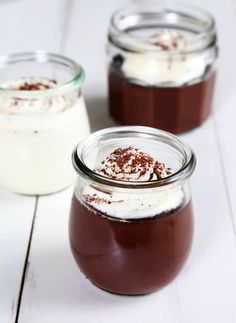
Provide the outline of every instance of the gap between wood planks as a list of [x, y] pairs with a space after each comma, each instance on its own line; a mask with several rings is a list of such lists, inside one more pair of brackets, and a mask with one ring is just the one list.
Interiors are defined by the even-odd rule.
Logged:
[[[20, 287], [17, 299], [16, 312], [14, 323], [18, 323], [18, 322], [20, 315], [21, 304], [23, 295], [25, 281], [26, 281], [27, 274], [29, 266], [29, 259], [32, 241], [34, 230], [37, 213], [39, 198], [40, 197], [36, 196], [34, 212], [31, 227], [30, 233], [27, 250], [25, 259], [20, 286]], [[70, 27], [70, 23], [72, 12], [74, 5], [74, 0], [66, 0], [64, 10], [64, 12], [62, 24], [62, 29], [61, 38], [59, 46], [59, 51], [62, 55], [65, 52], [66, 44]]]
[[67, 38], [68, 40], [68, 35], [70, 28], [70, 24], [72, 13], [74, 6], [74, 0], [67, 0], [65, 6], [64, 13], [64, 17], [62, 25], [62, 32], [61, 39], [60, 43], [59, 50], [61, 54], [64, 54], [66, 48]]
[[18, 323], [18, 321], [20, 313], [21, 303], [23, 294], [24, 286], [29, 266], [29, 261], [28, 263], [29, 258], [32, 240], [35, 224], [36, 216], [37, 212], [38, 204], [39, 197], [37, 195], [35, 199], [35, 204], [33, 217], [31, 227], [29, 239], [27, 249], [22, 275], [18, 297], [16, 310], [16, 314], [15, 318], [14, 323]]
[[212, 114], [213, 123], [216, 141], [217, 147], [218, 147], [219, 157], [221, 167], [223, 176], [223, 180], [225, 188], [227, 202], [229, 207], [230, 219], [232, 226], [234, 237], [236, 241], [236, 225], [234, 217], [232, 204], [229, 191], [227, 180], [226, 171], [224, 163], [222, 150], [221, 147], [220, 138], [217, 127], [217, 123], [216, 118], [214, 114]]

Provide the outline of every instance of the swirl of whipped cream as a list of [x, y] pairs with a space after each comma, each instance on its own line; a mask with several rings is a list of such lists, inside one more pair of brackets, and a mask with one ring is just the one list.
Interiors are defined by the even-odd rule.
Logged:
[[100, 174], [117, 180], [148, 181], [156, 180], [164, 178], [171, 175], [174, 172], [163, 163], [156, 161], [153, 157], [139, 149], [130, 147], [126, 148], [119, 148], [114, 151], [109, 155], [106, 158], [102, 163], [102, 167], [95, 171]]
[[[147, 38], [140, 39], [140, 45], [147, 51], [139, 54], [135, 53], [129, 53], [125, 54], [124, 61], [122, 65], [122, 70], [126, 77], [138, 80], [148, 84], [149, 85], [157, 85], [161, 83], [171, 82], [177, 85], [181, 85], [186, 83], [203, 75], [205, 71], [206, 65], [204, 56], [198, 53], [188, 54], [184, 54], [189, 44], [188, 36], [179, 31], [168, 29], [163, 29]], [[158, 51], [151, 51], [154, 49], [158, 49]]]

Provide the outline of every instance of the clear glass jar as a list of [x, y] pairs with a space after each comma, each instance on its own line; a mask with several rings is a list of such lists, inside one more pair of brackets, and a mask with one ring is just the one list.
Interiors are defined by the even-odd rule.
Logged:
[[[183, 266], [189, 254], [193, 233], [193, 217], [189, 179], [195, 167], [196, 160], [193, 152], [175, 136], [163, 131], [147, 127], [129, 126], [104, 129], [91, 134], [88, 138], [80, 143], [73, 153], [73, 162], [77, 175], [77, 179], [71, 208], [69, 232], [71, 248], [75, 259], [81, 270], [90, 281], [99, 287], [114, 293], [123, 294], [145, 294], [161, 288], [172, 281]], [[140, 149], [172, 168], [174, 174], [160, 180], [144, 181], [128, 181], [113, 179], [95, 171], [106, 157], [116, 149], [130, 146]]]
[[86, 137], [90, 132], [86, 108], [81, 93], [81, 87], [84, 77], [84, 72], [81, 66], [70, 59], [60, 55], [38, 51], [38, 52], [14, 54], [0, 57], [0, 149], [1, 153], [0, 164], [0, 184], [1, 184], [18, 193], [34, 195], [47, 194], [62, 190], [74, 182], [74, 174], [70, 156], [75, 144]]
[[218, 52], [215, 22], [210, 14], [196, 7], [181, 3], [168, 5], [167, 2], [147, 1], [128, 6], [114, 13], [111, 18], [109, 31], [108, 46], [109, 65], [108, 72], [109, 98], [109, 107], [110, 115], [121, 124], [134, 125], [143, 125], [155, 127], [175, 133], [183, 132], [199, 126], [210, 115], [215, 79], [215, 64]]

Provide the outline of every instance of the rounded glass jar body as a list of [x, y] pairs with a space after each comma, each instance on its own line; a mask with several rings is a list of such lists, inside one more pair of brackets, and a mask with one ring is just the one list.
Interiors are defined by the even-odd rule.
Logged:
[[[195, 166], [195, 158], [191, 151], [174, 136], [162, 131], [146, 127], [131, 127], [106, 128], [89, 136], [87, 140], [83, 141], [74, 152], [73, 157], [74, 166], [78, 175], [71, 207], [69, 230], [70, 243], [73, 255], [80, 269], [90, 281], [99, 287], [114, 293], [131, 295], [148, 293], [160, 289], [173, 280], [184, 265], [191, 247], [193, 232], [193, 218], [189, 178]], [[169, 166], [174, 170], [174, 174], [161, 180], [148, 182], [117, 181], [97, 174], [93, 171], [109, 153], [115, 149], [128, 146], [137, 147], [157, 158]]]
[[200, 125], [210, 115], [215, 79], [215, 63], [218, 52], [214, 19], [207, 13], [197, 8], [188, 5], [178, 4], [167, 5], [159, 2], [148, 1], [144, 4], [134, 5], [114, 13], [110, 23], [108, 45], [109, 66], [108, 70], [109, 102], [110, 115], [121, 124], [134, 125], [142, 125], [155, 127], [175, 133], [180, 133], [194, 128]]
[[70, 158], [72, 149], [78, 141], [84, 139], [90, 131], [86, 108], [81, 93], [81, 86], [84, 76], [83, 68], [64, 56], [40, 52], [15, 54], [0, 57], [0, 149], [1, 153], [0, 166], [0, 183], [15, 192], [23, 194], [35, 195], [48, 194], [62, 190], [74, 182], [74, 174]]

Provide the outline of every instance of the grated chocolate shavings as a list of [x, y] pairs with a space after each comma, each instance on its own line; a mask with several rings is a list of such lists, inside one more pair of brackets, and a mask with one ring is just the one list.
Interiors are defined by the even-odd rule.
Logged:
[[165, 29], [153, 35], [150, 39], [151, 43], [158, 47], [162, 50], [165, 51], [169, 51], [174, 50], [179, 48], [183, 48], [186, 44], [186, 40], [184, 36], [180, 33], [176, 31], [167, 29]]
[[82, 196], [86, 202], [90, 203], [93, 202], [97, 204], [111, 204], [120, 203], [124, 201], [122, 200], [117, 200], [113, 201], [97, 196], [97, 194], [89, 195], [91, 194], [86, 194], [82, 195]]
[[[55, 80], [48, 80], [49, 83], [47, 85], [47, 83], [32, 81], [26, 81], [17, 88], [17, 90], [32, 91], [36, 91], [50, 89], [54, 87], [57, 83], [57, 81]], [[53, 83], [54, 86], [53, 87], [51, 83]]]
[[157, 161], [151, 156], [145, 153], [138, 149], [131, 147], [125, 148], [119, 148], [112, 152], [102, 163], [102, 167], [96, 170], [99, 173], [103, 175], [114, 179], [127, 180], [143, 180], [150, 181], [164, 178], [173, 174], [171, 168], [166, 167], [166, 165]]

